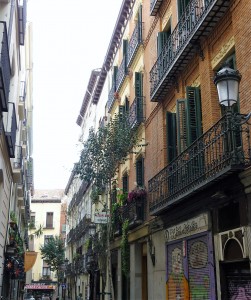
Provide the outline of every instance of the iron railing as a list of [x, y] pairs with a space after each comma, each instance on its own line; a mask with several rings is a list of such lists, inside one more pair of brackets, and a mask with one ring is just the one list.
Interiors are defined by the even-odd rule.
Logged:
[[159, 214], [170, 205], [177, 201], [186, 197], [199, 190], [220, 178], [222, 175], [226, 176], [227, 174], [240, 171], [251, 164], [250, 124], [239, 121], [242, 115], [236, 115], [229, 113], [224, 116], [212, 127], [183, 152], [174, 160], [149, 181], [149, 210], [152, 215]]
[[123, 211], [123, 220], [124, 220], [128, 219], [129, 223], [129, 228], [131, 229], [136, 227], [140, 225], [144, 222], [145, 218], [144, 211], [145, 199], [147, 198], [143, 197], [140, 197], [140, 198], [131, 202], [124, 206]]
[[27, 18], [27, 0], [23, 0], [23, 5], [18, 5], [18, 13], [19, 31], [19, 43], [20, 45], [24, 45], [25, 37], [26, 20]]
[[133, 129], [134, 126], [135, 127], [136, 127], [145, 121], [144, 101], [144, 97], [140, 97], [136, 96], [129, 110], [129, 123]]
[[116, 80], [116, 90], [119, 91], [125, 79], [128, 74], [127, 61], [127, 53], [123, 58], [121, 63], [118, 69]]
[[1, 110], [7, 112], [8, 110], [8, 105], [9, 93], [10, 83], [11, 71], [9, 55], [8, 39], [7, 34], [7, 30], [6, 23], [4, 22], [0, 22], [0, 42], [1, 40], [0, 47], [0, 98], [0, 102]]
[[128, 66], [130, 66], [136, 54], [138, 49], [142, 43], [143, 42], [142, 35], [142, 22], [137, 22], [137, 23], [134, 30], [129, 42], [128, 47]]
[[157, 13], [159, 8], [163, 1], [164, 0], [151, 0], [150, 5], [150, 15], [152, 16], [156, 16]]
[[115, 101], [116, 83], [115, 85], [114, 81], [108, 95], [108, 100], [107, 105], [109, 113]]
[[[213, 9], [214, 5], [220, 10], [220, 5], [225, 5], [230, 1], [226, 1], [225, 0], [226, 4], [222, 1], [210, 0], [191, 0], [182, 16], [181, 17], [177, 25], [168, 39], [157, 59], [150, 72], [150, 95], [151, 99], [153, 99], [157, 91], [163, 82], [167, 77], [181, 55], [186, 47], [189, 45], [189, 41], [191, 40], [193, 36], [207, 16], [210, 15], [210, 11]], [[219, 19], [216, 15], [215, 21], [211, 24], [215, 24]], [[212, 26], [205, 25], [210, 30]], [[168, 80], [172, 81], [173, 74]], [[217, 14], [215, 12], [211, 15], [213, 16]]]
[[15, 157], [13, 167], [15, 169], [21, 169], [22, 167], [23, 162], [22, 147], [17, 145], [15, 147]]
[[21, 81], [20, 84], [20, 88], [19, 101], [21, 102], [25, 102], [26, 94], [26, 81]]

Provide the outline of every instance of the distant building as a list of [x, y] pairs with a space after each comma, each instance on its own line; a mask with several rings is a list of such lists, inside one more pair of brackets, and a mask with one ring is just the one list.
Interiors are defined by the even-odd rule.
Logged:
[[[32, 289], [32, 283], [36, 283], [36, 290], [32, 291], [34, 295], [39, 294], [41, 291], [37, 288], [39, 284], [48, 285], [48, 289], [47, 293], [53, 293], [56, 289], [57, 281], [56, 272], [52, 272], [49, 265], [42, 259], [40, 252], [40, 246], [44, 245], [51, 237], [61, 235], [65, 239], [65, 228], [66, 220], [65, 209], [66, 203], [64, 203], [64, 191], [59, 189], [53, 190], [35, 190], [35, 193], [31, 200], [31, 224], [34, 225], [34, 230], [32, 225], [29, 231], [29, 250], [38, 252], [37, 260], [31, 271], [28, 272], [26, 282]], [[33, 232], [41, 227], [42, 229], [42, 234], [38, 237], [34, 236], [31, 238]]]

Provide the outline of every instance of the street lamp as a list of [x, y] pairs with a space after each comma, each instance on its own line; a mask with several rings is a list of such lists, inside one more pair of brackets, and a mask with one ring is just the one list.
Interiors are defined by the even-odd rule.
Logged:
[[68, 291], [66, 276], [67, 267], [69, 262], [68, 258], [65, 258], [64, 263], [64, 286], [63, 299], [67, 298], [66, 297], [66, 290]]
[[238, 99], [239, 89], [239, 85], [241, 78], [239, 71], [231, 69], [232, 68], [227, 67], [223, 67], [220, 71], [216, 73], [216, 75], [214, 79], [214, 82], [217, 88], [219, 99], [220, 104], [226, 106], [230, 108], [233, 104], [237, 103]]
[[[220, 104], [225, 106], [229, 108], [230, 110], [231, 106], [237, 103], [239, 95], [239, 84], [241, 79], [241, 75], [238, 70], [234, 70], [226, 66], [216, 73], [216, 75], [214, 79], [214, 82], [217, 88], [218, 93], [219, 101]], [[251, 116], [251, 112], [248, 114], [234, 114], [234, 122], [239, 124], [240, 125], [241, 125], [247, 122]], [[229, 116], [233, 114], [231, 112], [229, 109], [228, 114]]]

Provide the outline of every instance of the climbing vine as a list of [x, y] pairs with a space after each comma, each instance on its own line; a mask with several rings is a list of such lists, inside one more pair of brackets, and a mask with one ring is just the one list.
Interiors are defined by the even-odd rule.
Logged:
[[122, 265], [122, 270], [123, 274], [127, 277], [129, 276], [130, 266], [129, 268], [130, 262], [130, 251], [128, 239], [129, 221], [127, 218], [123, 223], [122, 228], [121, 247]]

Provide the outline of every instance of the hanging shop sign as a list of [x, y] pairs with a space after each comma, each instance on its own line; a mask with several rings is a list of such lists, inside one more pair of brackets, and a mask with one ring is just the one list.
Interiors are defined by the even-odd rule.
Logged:
[[174, 241], [175, 240], [190, 236], [199, 233], [206, 231], [209, 229], [209, 224], [208, 215], [207, 213], [203, 213], [196, 217], [188, 220], [166, 229], [164, 233], [165, 233], [165, 238], [166, 242]]
[[110, 216], [108, 213], [104, 212], [99, 212], [101, 213], [95, 213], [94, 218], [94, 222], [97, 224], [107, 224], [108, 220]]
[[56, 287], [53, 285], [37, 284], [28, 284], [23, 288], [27, 289], [38, 290], [42, 289], [40, 290], [47, 290], [51, 289], [55, 290]]

